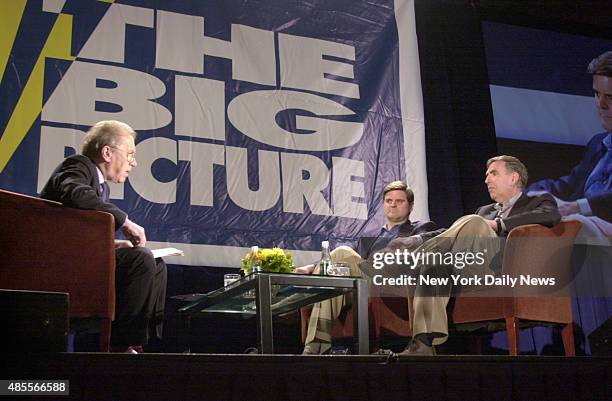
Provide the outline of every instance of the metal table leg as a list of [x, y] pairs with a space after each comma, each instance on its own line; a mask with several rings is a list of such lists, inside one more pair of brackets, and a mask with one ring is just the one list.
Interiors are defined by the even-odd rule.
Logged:
[[263, 354], [274, 354], [273, 345], [272, 312], [271, 311], [271, 288], [270, 277], [267, 275], [261, 275], [257, 278], [256, 289], [256, 302], [257, 308], [256, 313], [258, 337], [259, 352]]
[[356, 354], [365, 355], [369, 354], [369, 335], [368, 312], [368, 301], [369, 297], [368, 282], [365, 280], [355, 280], [355, 284], [353, 304], [353, 315], [354, 333], [356, 334], [354, 337], [354, 351]]
[[190, 353], [190, 343], [189, 339], [190, 335], [190, 329], [191, 317], [187, 313], [179, 312], [179, 325], [178, 340], [179, 352], [186, 353]]

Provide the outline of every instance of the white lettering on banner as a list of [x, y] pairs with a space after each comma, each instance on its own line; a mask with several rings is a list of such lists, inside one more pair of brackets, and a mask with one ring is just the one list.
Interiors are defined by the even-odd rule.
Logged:
[[210, 79], [175, 75], [175, 134], [178, 135], [211, 139], [220, 140], [225, 140], [225, 87], [223, 82]]
[[[150, 202], [169, 204], [176, 202], [181, 183], [178, 178], [180, 161], [189, 162], [191, 206], [214, 207], [215, 166], [224, 168], [228, 198], [244, 210], [263, 211], [276, 207], [281, 201], [283, 212], [303, 214], [307, 207], [314, 215], [367, 219], [364, 184], [365, 170], [363, 161], [333, 156], [330, 165], [315, 155], [294, 152], [327, 152], [351, 147], [362, 139], [364, 123], [346, 120], [356, 114], [336, 99], [326, 98], [323, 94], [356, 99], [360, 96], [354, 74], [355, 48], [341, 43], [274, 32], [237, 24], [231, 24], [231, 41], [204, 35], [205, 17], [124, 5], [110, 4], [106, 13], [43, 107], [41, 120], [54, 123], [90, 126], [101, 120], [113, 119], [125, 121], [137, 131], [157, 130], [173, 123], [174, 136], [225, 143], [204, 143], [156, 136], [140, 141], [137, 146], [139, 166], [130, 173], [129, 182], [138, 195]], [[154, 28], [156, 36], [155, 72], [150, 74], [118, 65], [96, 64], [90, 60], [125, 64], [126, 25]], [[65, 157], [65, 147], [79, 148], [83, 133], [72, 129], [41, 126], [39, 180], [39, 191], [52, 170]], [[250, 86], [234, 86], [226, 89], [226, 82], [192, 74], [206, 75], [204, 60], [207, 55], [231, 60], [231, 79], [269, 86], [252, 91]], [[255, 142], [249, 149], [225, 145], [228, 122], [250, 139], [281, 149], [277, 151], [257, 149]], [[284, 128], [277, 121], [279, 113], [296, 110], [295, 133]], [[163, 182], [152, 173], [159, 158], [176, 173]], [[174, 111], [158, 102], [163, 97], [164, 104], [172, 103], [172, 96], [166, 96], [166, 83], [174, 87]], [[113, 199], [123, 199], [123, 185], [113, 185]], [[192, 75], [167, 74], [163, 69]], [[233, 97], [226, 107], [226, 96]], [[257, 157], [257, 162], [249, 161], [249, 157]]]
[[163, 11], [158, 11], [157, 26], [156, 61], [156, 67], [177, 71], [200, 74], [204, 73], [204, 55], [226, 58], [232, 60], [232, 79], [268, 85], [276, 85], [276, 62], [273, 32], [254, 28], [242, 25], [232, 25], [232, 42], [204, 36], [204, 18], [199, 16], [193, 16]]
[[[322, 192], [330, 185], [330, 172], [322, 160], [312, 155], [292, 153], [282, 153], [258, 150], [258, 190], [249, 188], [247, 155], [247, 149], [216, 144], [172, 140], [168, 138], [152, 137], [139, 142], [137, 146], [138, 167], [132, 170], [129, 177], [130, 186], [142, 197], [151, 202], [169, 204], [176, 202], [177, 184], [176, 177], [164, 183], [153, 176], [152, 165], [159, 159], [167, 159], [176, 166], [178, 160], [189, 161], [191, 165], [190, 205], [214, 207], [213, 189], [214, 185], [214, 165], [225, 166], [224, 154], [227, 158], [226, 177], [228, 195], [234, 203], [246, 210], [259, 211], [270, 209], [278, 203], [282, 189], [283, 212], [304, 213], [304, 200], [313, 214], [363, 219], [367, 217], [366, 203], [355, 202], [352, 198], [364, 198], [363, 182], [352, 181], [353, 177], [364, 178], [363, 162], [342, 158], [333, 157], [332, 180], [332, 209]], [[42, 126], [38, 189], [39, 193], [53, 169], [65, 158], [65, 150], [68, 146], [76, 151], [80, 149], [84, 133], [73, 129]], [[112, 199], [124, 199], [123, 184], [111, 184]]]
[[150, 202], [169, 204], [176, 202], [176, 193], [177, 187], [176, 178], [166, 182], [162, 182], [156, 179], [152, 173], [152, 166], [155, 161], [161, 158], [168, 159], [176, 165], [177, 161], [177, 146], [176, 141], [167, 138], [159, 137], [152, 137], [138, 143], [137, 154], [138, 167], [133, 169], [130, 173], [130, 184], [139, 195]]
[[195, 142], [179, 141], [179, 160], [191, 161], [191, 204], [198, 206], [213, 206], [213, 179], [214, 181], [213, 168], [214, 164], [221, 165], [225, 165], [225, 153], [223, 145]]
[[[164, 83], [154, 76], [140, 71], [120, 67], [74, 61], [63, 78], [55, 89], [43, 108], [41, 117], [44, 121], [68, 123], [89, 126], [94, 125], [97, 121], [112, 119], [124, 121], [130, 125], [136, 130], [150, 130], [164, 127], [172, 121], [172, 115], [167, 108], [150, 100], [163, 96], [166, 90]], [[96, 111], [96, 102], [106, 102], [120, 107], [122, 111], [112, 112]], [[116, 84], [115, 88], [101, 88], [97, 86], [97, 80], [106, 80]]]
[[359, 87], [354, 83], [335, 80], [326, 78], [324, 74], [329, 74], [352, 79], [354, 78], [353, 66], [344, 62], [323, 59], [324, 55], [342, 58], [355, 61], [355, 50], [353, 46], [312, 38], [302, 37], [279, 33], [279, 55], [281, 67], [281, 83], [283, 87], [308, 90], [353, 98], [359, 98]]
[[348, 147], [358, 142], [363, 134], [363, 123], [340, 121], [316, 117], [302, 116], [296, 116], [296, 128], [315, 131], [308, 134], [298, 134], [287, 131], [278, 125], [275, 118], [279, 112], [290, 109], [304, 110], [319, 116], [345, 116], [354, 114], [351, 110], [340, 104], [329, 99], [307, 93], [283, 90], [273, 90], [269, 91], [254, 91], [243, 94], [234, 98], [228, 106], [227, 114], [230, 121], [241, 132], [260, 142], [287, 149], [314, 151], [325, 151]]
[[281, 153], [282, 166], [283, 186], [283, 209], [285, 212], [298, 213], [304, 213], [304, 207], [303, 201], [306, 199], [312, 213], [320, 215], [332, 215], [332, 211], [329, 207], [328, 203], [321, 192], [328, 186], [329, 180], [329, 172], [324, 162], [318, 158], [307, 154]]
[[333, 157], [332, 197], [334, 202], [334, 215], [336, 216], [363, 219], [367, 219], [367, 205], [362, 202], [357, 202], [352, 199], [357, 198], [365, 200], [365, 191], [363, 182], [353, 181], [351, 177], [358, 177], [363, 179], [365, 176], [365, 170], [363, 162], [339, 157]]
[[258, 151], [258, 188], [256, 191], [249, 189], [249, 179], [247, 157], [247, 149], [227, 146], [226, 149], [226, 157], [227, 161], [226, 172], [227, 179], [226, 181], [228, 194], [232, 201], [242, 208], [249, 210], [260, 211], [269, 209], [277, 203], [280, 193], [280, 181], [278, 153], [269, 151], [261, 150]]
[[125, 29], [127, 24], [153, 28], [154, 24], [154, 11], [149, 9], [120, 4], [115, 3], [111, 5], [79, 53], [79, 58], [84, 58], [105, 61], [120, 63], [124, 63], [125, 47]]

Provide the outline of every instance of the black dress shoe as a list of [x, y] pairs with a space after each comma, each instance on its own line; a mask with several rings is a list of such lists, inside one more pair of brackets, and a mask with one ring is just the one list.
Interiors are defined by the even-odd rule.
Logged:
[[436, 354], [434, 346], [429, 346], [422, 342], [417, 339], [413, 338], [409, 344], [404, 351], [400, 352], [399, 355], [404, 356], [435, 356]]
[[256, 347], [247, 347], [249, 348], [245, 349], [243, 353], [246, 354], [259, 354], [258, 348]]

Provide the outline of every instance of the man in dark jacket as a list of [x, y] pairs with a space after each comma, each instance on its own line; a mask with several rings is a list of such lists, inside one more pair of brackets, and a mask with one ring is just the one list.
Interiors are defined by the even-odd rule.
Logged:
[[[609, 246], [612, 242], [612, 51], [607, 51], [591, 61], [587, 69], [588, 73], [592, 75], [592, 84], [595, 100], [595, 107], [602, 124], [606, 131], [593, 136], [586, 146], [583, 158], [571, 171], [569, 175], [560, 177], [541, 180], [527, 186], [528, 195], [536, 195], [546, 191], [550, 193], [555, 197], [562, 215], [564, 219], [577, 219], [583, 224], [576, 243], [582, 243]], [[593, 259], [591, 263], [598, 264], [610, 257], [608, 251], [608, 256], [603, 256], [599, 260]]]
[[[404, 182], [396, 181], [387, 185], [383, 191], [383, 199], [384, 211], [387, 221], [380, 231], [373, 236], [361, 238], [355, 247], [342, 246], [338, 247], [331, 252], [332, 260], [336, 262], [345, 262], [350, 266], [351, 276], [362, 276], [359, 266], [362, 261], [370, 258], [375, 252], [400, 246], [410, 248], [414, 248], [435, 235], [436, 224], [430, 221], [418, 222], [410, 222], [409, 216], [414, 206], [414, 193]], [[328, 350], [331, 346], [331, 334], [334, 322], [347, 302], [347, 297], [339, 296], [334, 298], [315, 304], [310, 317], [307, 336], [305, 342], [304, 354], [319, 354]], [[310, 265], [295, 269], [297, 273], [308, 274], [317, 271], [317, 265]]]
[[115, 319], [112, 324], [111, 337], [111, 351], [137, 353], [142, 351], [149, 338], [161, 338], [167, 274], [165, 263], [160, 259], [154, 259], [150, 250], [146, 247], [146, 237], [144, 228], [130, 220], [127, 214], [109, 202], [110, 188], [107, 182], [124, 183], [132, 168], [136, 166], [135, 138], [136, 134], [130, 126], [118, 121], [101, 121], [93, 126], [86, 135], [82, 149], [82, 155], [76, 155], [66, 158], [55, 170], [41, 192], [41, 197], [60, 202], [68, 207], [108, 212], [114, 216], [116, 229], [120, 229], [128, 240], [116, 240], [116, 267], [115, 276], [116, 298]]
[[[529, 224], [541, 224], [551, 228], [560, 222], [560, 214], [554, 199], [549, 193], [533, 197], [526, 196], [523, 191], [528, 179], [526, 167], [517, 158], [503, 155], [488, 159], [485, 182], [491, 198], [495, 203], [480, 207], [475, 214], [461, 217], [447, 230], [425, 243], [415, 251], [416, 253], [455, 254], [470, 250], [474, 252], [482, 251], [482, 263], [474, 263], [462, 270], [484, 274], [493, 274], [492, 270], [494, 261], [501, 260], [502, 242], [498, 238], [507, 236], [510, 230], [516, 227]], [[445, 342], [448, 337], [448, 325], [446, 309], [450, 296], [451, 285], [429, 287], [417, 285], [413, 302], [413, 339], [402, 355], [435, 355], [433, 346]], [[424, 263], [415, 267], [416, 275], [449, 275], [447, 267]]]

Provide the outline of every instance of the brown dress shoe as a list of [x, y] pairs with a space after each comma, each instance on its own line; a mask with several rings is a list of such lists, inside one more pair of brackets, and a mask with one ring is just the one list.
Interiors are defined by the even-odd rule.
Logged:
[[315, 342], [314, 341], [305, 345], [304, 349], [303, 350], [302, 355], [319, 355], [328, 353], [331, 347], [331, 344], [327, 343]]
[[436, 354], [434, 346], [429, 346], [418, 340], [413, 338], [409, 344], [404, 351], [400, 352], [399, 355], [404, 356], [435, 356]]

